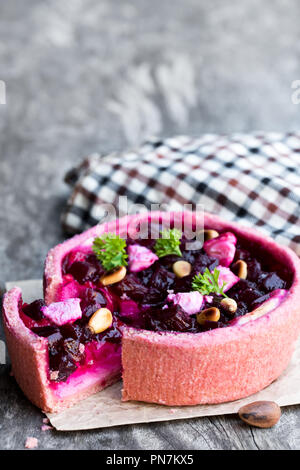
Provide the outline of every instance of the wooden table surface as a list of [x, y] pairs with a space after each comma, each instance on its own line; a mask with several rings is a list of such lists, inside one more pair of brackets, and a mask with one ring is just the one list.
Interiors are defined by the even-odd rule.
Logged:
[[[41, 277], [44, 258], [48, 250], [64, 238], [58, 221], [69, 192], [63, 181], [65, 172], [90, 152], [98, 151], [103, 153], [135, 145], [150, 135], [199, 134], [203, 132], [223, 132], [261, 130], [285, 131], [299, 128], [300, 107], [291, 102], [292, 82], [300, 78], [299, 41], [300, 4], [295, 0], [237, 1], [212, 0], [208, 2], [196, 0], [142, 0], [126, 1], [118, 0], [26, 1], [1, 2], [0, 29], [0, 79], [6, 83], [6, 104], [0, 104], [0, 255], [1, 281]], [[250, 428], [233, 416], [195, 419], [147, 425], [140, 425], [85, 432], [60, 433], [53, 431], [41, 432], [42, 414], [27, 401], [9, 375], [9, 363], [0, 366], [0, 449], [23, 449], [26, 436], [38, 437], [40, 449], [300, 449], [300, 407], [285, 408], [281, 420], [274, 429], [264, 430]]]

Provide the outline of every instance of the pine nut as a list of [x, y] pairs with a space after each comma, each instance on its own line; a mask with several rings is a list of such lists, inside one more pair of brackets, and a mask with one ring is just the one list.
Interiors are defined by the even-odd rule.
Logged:
[[204, 230], [205, 241], [208, 240], [209, 240], [219, 237], [219, 233], [216, 230], [210, 229], [206, 230]]
[[119, 282], [125, 278], [127, 272], [126, 267], [122, 266], [116, 270], [109, 274], [105, 275], [100, 278], [100, 283], [104, 286], [106, 286], [114, 284]]
[[275, 402], [269, 401], [256, 401], [248, 404], [240, 408], [238, 412], [240, 418], [245, 422], [250, 425], [262, 428], [269, 428], [274, 426], [279, 420], [281, 416], [281, 410], [279, 406]]
[[197, 322], [201, 325], [205, 324], [206, 320], [207, 321], [217, 322], [220, 318], [220, 311], [218, 308], [214, 307], [210, 307], [202, 311], [198, 314], [197, 315]]
[[240, 279], [246, 279], [247, 277], [247, 264], [246, 262], [242, 260], [239, 260], [234, 264], [233, 269], [233, 270]]
[[182, 278], [190, 274], [191, 272], [192, 267], [190, 263], [186, 261], [182, 260], [178, 260], [180, 261], [175, 262], [172, 267], [173, 271], [178, 278]]
[[111, 326], [113, 319], [112, 314], [110, 310], [106, 308], [100, 308], [92, 315], [88, 323], [89, 328], [93, 334], [97, 334], [102, 332], [109, 328]]
[[237, 304], [235, 300], [231, 298], [223, 298], [220, 304], [226, 311], [232, 314], [233, 314], [236, 312], [237, 308]]
[[204, 234], [204, 241], [210, 240], [219, 236], [219, 234], [216, 230], [210, 229], [204, 229], [199, 232]]

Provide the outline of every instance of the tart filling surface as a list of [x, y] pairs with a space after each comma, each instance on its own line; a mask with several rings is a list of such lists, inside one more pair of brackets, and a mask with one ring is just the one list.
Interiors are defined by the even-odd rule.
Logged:
[[[215, 238], [205, 241], [201, 249], [186, 249], [187, 241], [181, 233], [178, 245], [180, 252], [157, 256], [157, 241], [149, 239], [126, 240], [126, 267], [119, 279], [118, 274], [119, 266], [107, 272], [95, 253], [79, 247], [65, 255], [62, 266], [63, 279], [61, 293], [62, 300], [51, 304], [47, 308], [42, 300], [38, 300], [29, 305], [23, 304], [20, 315], [26, 326], [39, 336], [48, 338], [50, 381], [57, 383], [66, 381], [71, 375], [75, 377], [92, 369], [99, 363], [110, 362], [120, 366], [120, 347], [122, 335], [122, 326], [127, 325], [137, 328], [160, 332], [164, 331], [198, 333], [238, 323], [240, 318], [260, 308], [264, 313], [274, 308], [284, 299], [291, 282], [289, 273], [270, 258], [263, 259], [253, 252], [253, 248], [240, 242], [231, 231], [219, 234], [215, 233]], [[91, 329], [89, 323], [95, 312], [105, 308], [112, 313], [112, 322], [106, 326], [105, 330], [98, 333]], [[215, 293], [211, 275], [218, 275], [217, 283], [220, 288]], [[65, 293], [71, 291], [79, 297], [65, 301]], [[247, 272], [241, 273], [238, 266], [242, 260]], [[182, 270], [181, 262], [189, 272]], [[164, 233], [158, 226], [156, 232]], [[105, 237], [102, 248], [105, 252]]]

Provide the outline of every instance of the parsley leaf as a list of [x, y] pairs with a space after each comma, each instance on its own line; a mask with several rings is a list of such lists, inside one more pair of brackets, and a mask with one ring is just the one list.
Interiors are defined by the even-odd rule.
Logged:
[[218, 281], [220, 272], [216, 267], [212, 274], [207, 267], [203, 274], [199, 273], [195, 275], [192, 281], [192, 286], [193, 290], [197, 290], [203, 295], [208, 295], [212, 293], [223, 295], [225, 297], [227, 297], [223, 290], [226, 285], [225, 281], [220, 288]]
[[127, 262], [126, 260], [128, 256], [126, 252], [126, 240], [123, 239], [118, 235], [110, 233], [106, 233], [99, 237], [95, 238], [92, 249], [98, 259], [106, 271], [111, 271], [111, 270], [120, 266], [126, 266]]
[[157, 240], [154, 249], [156, 253], [159, 258], [163, 257], [167, 255], [176, 254], [174, 255], [182, 256], [182, 253], [180, 249], [180, 241], [182, 236], [182, 232], [175, 228], [168, 230], [163, 230], [161, 233], [162, 237]]

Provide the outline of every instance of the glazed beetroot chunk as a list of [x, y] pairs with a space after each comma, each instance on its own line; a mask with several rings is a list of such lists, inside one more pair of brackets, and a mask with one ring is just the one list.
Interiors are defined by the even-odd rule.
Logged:
[[197, 320], [184, 312], [182, 308], [178, 305], [174, 305], [168, 307], [164, 309], [149, 309], [144, 312], [144, 328], [155, 331], [166, 331], [187, 332], [185, 331], [195, 332], [199, 331], [197, 325]]
[[97, 284], [102, 274], [103, 275], [105, 271], [100, 264], [97, 259], [95, 255], [90, 254], [85, 257], [85, 259], [80, 261], [76, 261], [69, 266], [67, 266], [65, 272], [71, 274], [79, 283], [83, 284], [89, 281]]
[[[37, 327], [33, 328], [33, 332], [40, 336], [48, 338], [49, 363], [50, 373], [50, 379], [56, 381], [65, 381], [70, 374], [76, 370], [76, 362], [70, 353], [69, 354], [64, 344], [64, 338], [62, 334], [58, 328], [53, 327], [49, 326], [50, 327]], [[78, 344], [78, 350], [79, 348], [79, 341]]]
[[107, 301], [102, 292], [97, 291], [91, 288], [87, 288], [82, 296], [81, 305], [83, 316], [84, 318], [89, 319], [95, 311], [101, 307], [106, 307], [107, 305]]
[[34, 320], [38, 321], [44, 318], [44, 316], [42, 312], [42, 307], [46, 306], [44, 300], [40, 299], [39, 299], [37, 300], [36, 300], [30, 304], [24, 304], [23, 307], [23, 312], [29, 317]]
[[259, 286], [263, 289], [269, 292], [272, 292], [273, 290], [280, 289], [284, 289], [286, 286], [286, 284], [276, 273], [272, 272], [274, 273], [265, 273], [262, 275], [258, 277]]
[[121, 297], [125, 295], [134, 300], [138, 302], [142, 302], [145, 296], [147, 295], [148, 291], [147, 287], [142, 284], [137, 275], [133, 274], [128, 274], [124, 279], [113, 287], [113, 288], [117, 295]]

